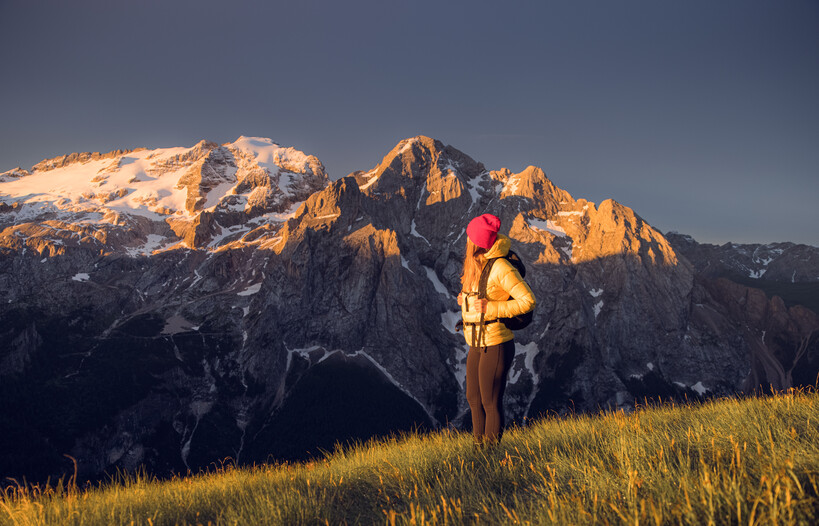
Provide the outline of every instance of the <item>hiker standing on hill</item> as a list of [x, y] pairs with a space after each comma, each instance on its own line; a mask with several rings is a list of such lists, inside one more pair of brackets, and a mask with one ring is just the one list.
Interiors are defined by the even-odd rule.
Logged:
[[457, 298], [462, 310], [464, 336], [469, 346], [466, 368], [466, 396], [471, 409], [474, 439], [477, 444], [496, 443], [500, 440], [504, 426], [504, 417], [502, 401], [508, 374], [515, 352], [513, 332], [500, 320], [531, 312], [536, 302], [533, 292], [512, 263], [506, 259], [510, 252], [511, 240], [498, 232], [502, 223], [499, 218], [491, 214], [484, 214], [473, 219], [466, 228], [467, 240], [462, 277], [462, 291]]

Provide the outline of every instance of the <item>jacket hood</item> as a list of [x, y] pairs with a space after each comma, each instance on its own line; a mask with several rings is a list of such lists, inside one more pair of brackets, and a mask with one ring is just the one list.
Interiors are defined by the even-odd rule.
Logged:
[[487, 251], [485, 255], [487, 259], [489, 259], [501, 257], [505, 257], [508, 253], [511, 247], [511, 241], [506, 235], [498, 234], [495, 242], [491, 248]]

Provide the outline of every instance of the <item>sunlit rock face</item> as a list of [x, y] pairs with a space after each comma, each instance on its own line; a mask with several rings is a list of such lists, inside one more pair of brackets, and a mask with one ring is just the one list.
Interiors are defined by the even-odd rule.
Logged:
[[202, 141], [193, 147], [70, 155], [0, 174], [0, 287], [6, 299], [0, 306], [0, 398], [0, 428], [9, 446], [0, 450], [0, 475], [43, 477], [73, 468], [62, 454], [76, 457], [83, 477], [144, 464], [157, 474], [199, 469], [227, 457], [252, 462], [317, 454], [339, 441], [409, 428], [469, 424], [464, 392], [466, 345], [455, 328], [466, 225], [474, 215], [497, 214], [528, 269], [526, 278], [539, 300], [532, 325], [516, 334], [517, 350], [506, 395], [507, 416], [518, 421], [544, 413], [633, 407], [648, 397], [676, 398], [730, 395], [764, 386], [812, 385], [817, 370], [816, 313], [705, 272], [632, 210], [610, 199], [598, 204], [573, 197], [553, 184], [540, 168], [489, 170], [462, 152], [426, 136], [403, 140], [374, 167], [331, 182], [317, 158], [260, 138], [241, 138], [224, 146]]

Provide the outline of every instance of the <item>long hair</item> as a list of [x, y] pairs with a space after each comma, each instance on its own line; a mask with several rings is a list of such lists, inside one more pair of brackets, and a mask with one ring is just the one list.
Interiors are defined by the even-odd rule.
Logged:
[[472, 241], [467, 238], [466, 251], [461, 279], [462, 286], [462, 290], [468, 292], [477, 287], [477, 282], [479, 281], [481, 272], [487, 260], [485, 256], [487, 250], [476, 245]]

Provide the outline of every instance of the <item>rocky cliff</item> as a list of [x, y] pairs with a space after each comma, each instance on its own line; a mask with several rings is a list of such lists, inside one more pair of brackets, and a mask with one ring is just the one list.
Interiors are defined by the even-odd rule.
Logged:
[[666, 236], [676, 250], [692, 262], [699, 273], [709, 277], [720, 277], [728, 275], [737, 277], [786, 283], [819, 283], [819, 248], [806, 245], [786, 242], [767, 244], [743, 244], [729, 243], [718, 245], [699, 243], [690, 236], [672, 232]]
[[0, 395], [6, 403], [0, 413], [0, 475], [35, 478], [59, 473], [73, 455], [85, 476], [144, 464], [157, 474], [201, 468], [226, 457], [246, 462], [299, 457], [332, 448], [335, 441], [412, 428], [469, 424], [464, 393], [466, 345], [454, 325], [460, 315], [456, 303], [467, 221], [485, 211], [498, 215], [528, 269], [527, 279], [539, 300], [533, 324], [516, 335], [517, 349], [506, 400], [509, 416], [518, 420], [544, 413], [632, 407], [647, 397], [700, 397], [811, 383], [818, 369], [815, 312], [739, 284], [707, 275], [632, 210], [610, 199], [597, 204], [573, 197], [553, 184], [539, 168], [491, 171], [462, 152], [425, 136], [402, 141], [373, 168], [330, 182], [319, 160], [265, 139], [244, 138], [222, 146], [204, 141], [191, 148], [70, 155], [0, 175], [0, 289], [7, 301], [0, 305]]

